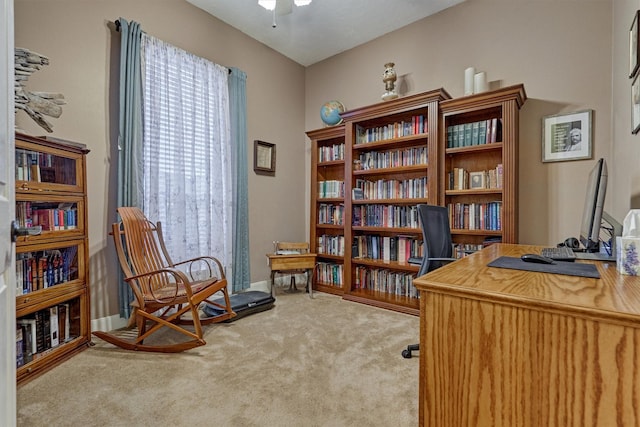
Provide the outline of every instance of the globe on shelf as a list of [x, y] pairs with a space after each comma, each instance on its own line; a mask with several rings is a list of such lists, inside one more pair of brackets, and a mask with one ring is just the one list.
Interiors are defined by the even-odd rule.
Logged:
[[345, 111], [344, 105], [338, 101], [333, 100], [325, 103], [321, 108], [320, 115], [322, 120], [325, 124], [329, 126], [333, 126], [341, 123], [342, 121], [341, 113]]

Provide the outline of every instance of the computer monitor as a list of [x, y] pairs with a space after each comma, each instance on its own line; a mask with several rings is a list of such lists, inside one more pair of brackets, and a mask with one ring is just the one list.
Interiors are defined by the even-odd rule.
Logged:
[[607, 166], [605, 160], [600, 158], [589, 174], [588, 183], [583, 212], [580, 234], [580, 241], [587, 252], [599, 252], [599, 238], [607, 184]]

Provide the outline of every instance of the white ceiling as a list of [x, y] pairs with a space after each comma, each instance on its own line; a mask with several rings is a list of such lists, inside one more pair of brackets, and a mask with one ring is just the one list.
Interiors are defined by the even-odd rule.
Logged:
[[[307, 66], [359, 45], [464, 1], [465, 0], [315, 0], [308, 6], [292, 6], [292, 12], [284, 15], [276, 14], [276, 28], [272, 27], [273, 13], [258, 5], [258, 0], [187, 0], [187, 1], [302, 65]], [[279, 4], [276, 10], [287, 9], [292, 0], [278, 0]]]

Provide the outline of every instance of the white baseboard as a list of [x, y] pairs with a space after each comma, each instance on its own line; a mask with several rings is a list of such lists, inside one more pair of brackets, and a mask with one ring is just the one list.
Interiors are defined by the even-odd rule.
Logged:
[[266, 280], [264, 281], [263, 281], [251, 283], [249, 290], [253, 290], [266, 292], [270, 292], [270, 281]]
[[118, 315], [112, 315], [112, 316], [95, 319], [91, 320], [91, 331], [109, 331], [126, 327], [128, 319], [121, 318], [118, 313]]

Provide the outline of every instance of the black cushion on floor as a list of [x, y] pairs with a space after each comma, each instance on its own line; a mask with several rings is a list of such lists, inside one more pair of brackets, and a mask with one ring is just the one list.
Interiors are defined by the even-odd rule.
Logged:
[[[230, 299], [233, 311], [238, 315], [226, 321], [226, 323], [234, 321], [251, 314], [271, 309], [274, 305], [275, 299], [271, 294], [261, 291], [248, 291], [231, 295]], [[207, 316], [214, 316], [223, 313], [223, 310], [217, 307], [205, 303], [203, 310]], [[219, 304], [225, 305], [223, 296], [213, 301]]]

